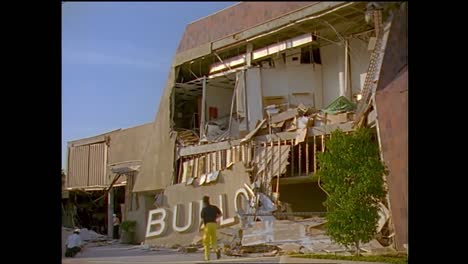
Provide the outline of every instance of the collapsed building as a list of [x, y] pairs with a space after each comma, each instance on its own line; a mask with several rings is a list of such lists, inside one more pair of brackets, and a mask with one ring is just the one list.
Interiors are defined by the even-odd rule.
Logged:
[[[146, 146], [146, 140], [152, 131], [152, 122], [134, 127], [114, 130], [103, 134], [67, 142], [67, 162], [65, 180], [62, 193], [62, 225], [66, 227], [77, 227], [89, 229], [101, 234], [108, 234], [112, 238], [112, 217], [115, 213], [120, 219], [130, 220], [145, 219], [145, 213], [152, 208], [153, 200], [146, 196], [141, 196], [137, 193], [132, 192], [136, 176], [140, 168]], [[144, 226], [137, 226], [136, 240], [144, 240]]]
[[[407, 82], [406, 3], [323, 2], [241, 2], [188, 25], [177, 50], [160, 103], [155, 122], [147, 125], [147, 131], [129, 140], [128, 146], [136, 146], [131, 140], [139, 141], [137, 151], [118, 161], [101, 160], [107, 194], [113, 194], [116, 175], [127, 175], [132, 172], [132, 184], [125, 183], [125, 197], [135, 194], [146, 201], [136, 214], [125, 214], [124, 218], [137, 220], [139, 240], [151, 245], [187, 245], [197, 242], [202, 195], [209, 195], [213, 203], [219, 206], [223, 212], [220, 232], [234, 228], [243, 230], [242, 244], [247, 245], [271, 243], [310, 242], [311, 232], [326, 240], [322, 231], [312, 230], [323, 223], [325, 194], [315, 173], [320, 167], [316, 153], [326, 151], [326, 142], [337, 128], [349, 134], [359, 126], [374, 127], [375, 140], [380, 146], [382, 159], [390, 170], [387, 176], [388, 198], [383, 201], [379, 226], [379, 242], [401, 250], [407, 245]], [[73, 168], [76, 159], [69, 155], [67, 186], [72, 186]], [[110, 151], [126, 151], [112, 147], [110, 139]], [[124, 207], [128, 208], [132, 201], [125, 200]], [[291, 228], [298, 230], [295, 239]], [[116, 162], [120, 162], [121, 168], [114, 168]]]

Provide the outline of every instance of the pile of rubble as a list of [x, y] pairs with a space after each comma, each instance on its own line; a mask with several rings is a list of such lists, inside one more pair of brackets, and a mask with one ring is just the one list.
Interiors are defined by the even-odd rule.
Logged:
[[[264, 256], [274, 256], [287, 254], [318, 253], [330, 253], [344, 255], [351, 255], [352, 250], [335, 243], [326, 235], [325, 226], [326, 220], [321, 217], [314, 217], [296, 221], [284, 220], [280, 220], [253, 222], [250, 227], [237, 229], [231, 228], [224, 228], [219, 230], [219, 239], [220, 243], [223, 247], [224, 254], [232, 256], [243, 256], [260, 253]], [[371, 254], [392, 251], [389, 247], [382, 246], [376, 239], [362, 245], [361, 248], [363, 252]]]
[[179, 145], [184, 146], [188, 146], [197, 144], [199, 140], [199, 138], [193, 131], [189, 130], [183, 130], [177, 132], [177, 140]]
[[[89, 230], [85, 228], [81, 228], [83, 229], [80, 229], [80, 236], [82, 241], [93, 242], [107, 241], [108, 239], [106, 235], [99, 234], [93, 231], [94, 230]], [[73, 233], [74, 229], [65, 227], [62, 227], [62, 235], [63, 237], [67, 237]]]
[[[353, 116], [356, 105], [343, 96], [338, 98], [327, 107], [318, 111], [316, 109], [300, 104], [294, 108], [282, 109], [281, 105], [268, 105], [265, 110], [269, 115], [268, 125], [269, 124], [271, 132], [277, 133], [280, 132], [288, 132], [303, 129], [309, 127], [319, 127], [324, 125], [344, 123], [353, 120]], [[265, 127], [265, 131], [258, 133], [263, 134], [267, 132]]]

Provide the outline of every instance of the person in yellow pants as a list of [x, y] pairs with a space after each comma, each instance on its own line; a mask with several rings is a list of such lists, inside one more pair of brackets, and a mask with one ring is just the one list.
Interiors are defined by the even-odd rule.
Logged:
[[218, 260], [221, 256], [221, 252], [219, 248], [218, 250], [217, 243], [217, 220], [222, 214], [219, 208], [215, 206], [210, 204], [208, 196], [203, 196], [203, 204], [204, 206], [201, 212], [200, 229], [204, 224], [203, 233], [203, 241], [204, 247], [205, 261], [210, 260], [210, 248], [212, 248], [216, 253]]

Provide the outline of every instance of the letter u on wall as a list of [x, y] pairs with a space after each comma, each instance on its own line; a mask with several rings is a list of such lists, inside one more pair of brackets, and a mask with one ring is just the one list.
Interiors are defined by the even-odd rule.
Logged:
[[185, 232], [189, 230], [193, 225], [193, 202], [190, 202], [188, 207], [188, 219], [189, 217], [187, 224], [181, 227], [178, 226], [179, 219], [183, 218], [182, 217], [181, 214], [182, 216], [181, 210], [179, 210], [179, 206], [180, 204], [175, 205], [174, 208], [173, 213], [174, 211], [174, 216], [172, 220], [172, 225], [173, 229], [177, 232]]

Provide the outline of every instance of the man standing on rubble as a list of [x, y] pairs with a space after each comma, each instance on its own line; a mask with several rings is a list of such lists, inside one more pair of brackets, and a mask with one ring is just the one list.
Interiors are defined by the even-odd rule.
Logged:
[[221, 252], [217, 245], [217, 219], [222, 216], [222, 213], [218, 207], [210, 204], [209, 200], [209, 196], [203, 196], [203, 208], [201, 212], [200, 230], [204, 224], [203, 233], [204, 231], [203, 238], [205, 261], [210, 260], [210, 247], [216, 252], [217, 259], [221, 258]]
[[83, 243], [82, 243], [80, 235], [80, 229], [75, 229], [73, 233], [67, 238], [66, 247], [65, 257], [73, 257], [79, 252], [82, 250]]

